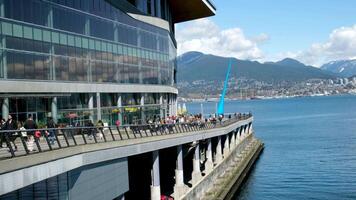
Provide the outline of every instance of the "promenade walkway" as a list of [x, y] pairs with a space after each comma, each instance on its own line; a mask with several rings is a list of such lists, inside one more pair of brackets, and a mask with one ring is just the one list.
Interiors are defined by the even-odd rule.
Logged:
[[[139, 140], [143, 138], [174, 134], [182, 134], [224, 127], [230, 125], [239, 121], [248, 119], [253, 116], [247, 114], [222, 121], [222, 123], [204, 122], [184, 123], [157, 125], [137, 125], [114, 127], [116, 126], [109, 126], [100, 128], [94, 127], [82, 127], [70, 128], [48, 129], [26, 130], [27, 133], [37, 131], [41, 131], [41, 137], [39, 138], [34, 137], [34, 143], [29, 143], [28, 138], [22, 137], [20, 130], [12, 131], [12, 133], [17, 133], [18, 137], [15, 141], [18, 150], [15, 150], [14, 145], [10, 145], [10, 149], [6, 146], [0, 149], [0, 160], [12, 159], [13, 157], [27, 156], [44, 152], [53, 151], [58, 151], [76, 146], [119, 141], [128, 140]], [[45, 133], [54, 129], [56, 141], [52, 145], [49, 136]], [[9, 131], [0, 131], [1, 134], [9, 134]], [[7, 144], [10, 144], [10, 140], [7, 136]]]

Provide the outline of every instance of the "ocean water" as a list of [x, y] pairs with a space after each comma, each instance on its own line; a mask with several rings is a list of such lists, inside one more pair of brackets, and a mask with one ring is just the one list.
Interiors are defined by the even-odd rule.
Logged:
[[[225, 112], [253, 112], [255, 120], [253, 126], [257, 137], [263, 140], [265, 147], [264, 151], [241, 190], [236, 195], [236, 199], [251, 200], [269, 200], [280, 199], [295, 200], [310, 199], [331, 200], [356, 199], [356, 96], [329, 96], [327, 97], [308, 97], [288, 99], [268, 100], [234, 101], [225, 102]], [[201, 109], [200, 103], [188, 103], [187, 110], [192, 113], [198, 113]], [[213, 113], [215, 109], [215, 103], [209, 102], [203, 104], [204, 113]]]

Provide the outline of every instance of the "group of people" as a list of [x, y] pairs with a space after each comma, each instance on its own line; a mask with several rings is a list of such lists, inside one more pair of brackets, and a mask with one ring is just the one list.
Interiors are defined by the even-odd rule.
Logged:
[[172, 116], [168, 116], [165, 118], [160, 118], [159, 116], [157, 117], [155, 116], [152, 118], [147, 119], [146, 122], [148, 124], [154, 124], [158, 125], [171, 124], [183, 123], [196, 124], [200, 124], [210, 122], [215, 123], [218, 121], [222, 121], [224, 117], [225, 116], [221, 115], [217, 117], [214, 116], [216, 115], [210, 115], [209, 117], [205, 118], [203, 118], [202, 114], [198, 114], [194, 115], [184, 115]]
[[[27, 147], [29, 151], [34, 151], [34, 141], [37, 136], [37, 138], [41, 137], [42, 132], [34, 130], [39, 128], [38, 126], [30, 113], [25, 122], [16, 122], [10, 114], [7, 120], [1, 118], [0, 131], [0, 148], [4, 148], [6, 143], [6, 147], [10, 150], [17, 151], [18, 147], [15, 142], [18, 137], [23, 137], [25, 142], [27, 143]], [[55, 141], [55, 131], [56, 125], [53, 119], [49, 118], [46, 125], [47, 130], [45, 134], [47, 134], [52, 145]]]

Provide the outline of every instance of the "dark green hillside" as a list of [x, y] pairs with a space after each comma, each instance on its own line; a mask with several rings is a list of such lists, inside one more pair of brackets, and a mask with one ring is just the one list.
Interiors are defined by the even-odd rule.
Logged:
[[[270, 82], [293, 81], [293, 82], [306, 80], [316, 78], [324, 79], [335, 78], [335, 75], [313, 67], [305, 65], [293, 59], [286, 59], [276, 63], [262, 63], [251, 61], [244, 61], [233, 58], [233, 67], [230, 76], [240, 78], [244, 77], [248, 79], [253, 79], [261, 81]], [[190, 82], [196, 80], [224, 80], [227, 68], [229, 58], [202, 54], [198, 52], [189, 52], [179, 57], [178, 62], [178, 81], [188, 81]]]

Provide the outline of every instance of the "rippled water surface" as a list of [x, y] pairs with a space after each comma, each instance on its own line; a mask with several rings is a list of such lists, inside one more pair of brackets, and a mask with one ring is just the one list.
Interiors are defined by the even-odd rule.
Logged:
[[[255, 115], [254, 127], [256, 134], [265, 144], [265, 149], [255, 167], [240, 192], [236, 195], [236, 199], [256, 200], [273, 199], [289, 199], [294, 200], [307, 199], [356, 199], [356, 96], [335, 96], [331, 97], [312, 97], [276, 100], [231, 101], [225, 103], [225, 112], [246, 112], [250, 111]], [[200, 103], [191, 103], [186, 106], [191, 113], [200, 112], [201, 108]], [[215, 103], [204, 103], [204, 113], [213, 113], [215, 109]]]

